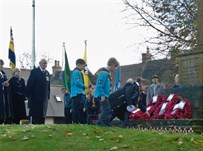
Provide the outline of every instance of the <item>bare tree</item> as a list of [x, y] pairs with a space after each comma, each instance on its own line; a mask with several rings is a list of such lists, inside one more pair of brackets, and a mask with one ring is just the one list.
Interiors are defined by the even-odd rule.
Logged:
[[[22, 69], [31, 69], [32, 67], [32, 61], [31, 54], [27, 52], [23, 52], [22, 55], [21, 54], [19, 58], [20, 66]], [[46, 59], [48, 63], [52, 63], [53, 62], [53, 58], [51, 58], [45, 54], [43, 54], [42, 53], [41, 58], [45, 58]], [[37, 54], [36, 57], [37, 59]]]
[[41, 57], [41, 58], [45, 58], [50, 65], [51, 62], [52, 64], [54, 59], [50, 57], [50, 56], [46, 54], [42, 54]]
[[198, 6], [197, 0], [123, 0], [126, 7], [124, 11], [129, 13], [130, 15], [126, 16], [127, 23], [133, 25], [133, 27], [142, 26], [150, 28], [156, 31], [157, 33], [155, 36], [148, 38], [144, 42], [150, 45], [150, 49], [154, 57], [158, 56], [161, 54], [167, 57], [171, 57], [171, 54], [175, 56], [179, 53], [183, 53], [190, 50], [194, 47], [197, 42], [196, 36], [197, 34], [197, 4]]
[[22, 69], [31, 69], [32, 67], [32, 62], [31, 64], [32, 61], [31, 56], [32, 55], [27, 52], [23, 52], [22, 55], [21, 54], [19, 58], [20, 66]]

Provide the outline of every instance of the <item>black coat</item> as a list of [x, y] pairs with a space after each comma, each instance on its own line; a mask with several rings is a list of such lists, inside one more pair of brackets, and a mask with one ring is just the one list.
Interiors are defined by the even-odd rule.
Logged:
[[18, 120], [24, 119], [26, 118], [25, 101], [24, 103], [25, 99], [25, 80], [22, 78], [12, 77], [9, 81], [9, 97], [10, 101], [12, 104], [13, 118], [15, 121]]
[[30, 116], [34, 117], [35, 118], [44, 118], [46, 115], [48, 103], [48, 99], [50, 98], [50, 75], [48, 71], [46, 70], [44, 74], [39, 67], [37, 68], [32, 70], [28, 79], [26, 91], [26, 95], [29, 99]]
[[100, 104], [96, 99], [94, 100], [95, 106], [93, 106], [93, 98], [90, 98], [90, 100], [87, 100], [85, 106], [87, 110], [87, 114], [90, 115], [95, 115], [93, 114], [98, 115], [99, 114], [100, 106]]
[[0, 120], [3, 120], [4, 119], [6, 115], [5, 103], [4, 96], [5, 98], [4, 93], [4, 88], [2, 84], [4, 82], [7, 80], [7, 77], [4, 71], [0, 70], [1, 74], [0, 75]]
[[119, 119], [123, 120], [127, 105], [133, 105], [131, 104], [135, 105], [137, 100], [137, 98], [139, 94], [139, 86], [135, 83], [126, 83], [126, 85], [122, 88], [117, 91], [116, 91], [110, 95], [109, 99], [111, 107], [113, 113], [112, 114], [117, 116]]

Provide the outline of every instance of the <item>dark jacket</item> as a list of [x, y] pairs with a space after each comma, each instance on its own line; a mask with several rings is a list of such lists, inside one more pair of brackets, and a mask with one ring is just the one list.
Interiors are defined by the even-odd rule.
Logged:
[[143, 93], [140, 93], [138, 98], [138, 102], [136, 102], [136, 103], [138, 107], [139, 109], [140, 107], [140, 109], [144, 114], [146, 111], [146, 94], [142, 92]]
[[111, 109], [114, 110], [120, 106], [124, 104], [125, 104], [125, 107], [129, 105], [135, 104], [136, 103], [136, 99], [139, 93], [139, 86], [135, 83], [131, 84], [133, 83], [126, 83], [124, 87], [115, 92], [111, 94], [109, 98], [111, 106]]
[[50, 98], [50, 75], [48, 71], [46, 70], [44, 74], [39, 67], [37, 68], [32, 70], [28, 79], [26, 91], [26, 95], [29, 99], [30, 116], [37, 118], [44, 118], [46, 115], [48, 103], [48, 99]]
[[10, 102], [12, 102], [12, 108], [13, 114], [13, 118], [17, 120], [24, 119], [26, 118], [25, 104], [24, 100], [25, 102], [25, 80], [22, 78], [12, 77], [9, 81], [9, 94]]
[[110, 95], [109, 99], [111, 107], [112, 112], [111, 119], [111, 120], [115, 117], [117, 116], [119, 119], [124, 121], [128, 120], [128, 113], [129, 113], [126, 109], [127, 106], [133, 104], [134, 106], [138, 97], [139, 91], [139, 86], [135, 83], [126, 83], [126, 85], [117, 91], [116, 91]]
[[87, 110], [87, 114], [90, 115], [94, 115], [95, 113], [95, 115], [99, 114], [100, 107], [100, 103], [96, 100], [92, 100], [95, 98], [92, 97], [90, 98], [88, 98], [90, 99], [86, 101], [85, 107]]
[[69, 92], [65, 94], [64, 97], [64, 108], [67, 109], [71, 109], [72, 107], [71, 103], [72, 105], [72, 98], [70, 98], [70, 93]]
[[0, 120], [4, 119], [6, 115], [5, 105], [4, 96], [4, 88], [2, 84], [4, 82], [7, 80], [7, 77], [4, 71], [0, 70], [1, 74], [0, 75]]

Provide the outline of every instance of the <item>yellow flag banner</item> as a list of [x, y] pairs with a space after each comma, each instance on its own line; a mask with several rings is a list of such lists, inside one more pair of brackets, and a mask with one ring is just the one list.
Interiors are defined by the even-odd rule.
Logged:
[[[83, 79], [84, 79], [84, 83], [85, 85], [89, 85], [88, 71], [87, 64], [87, 40], [83, 41], [85, 42], [85, 47], [84, 54], [83, 58], [86, 63], [85, 69], [82, 71]], [[88, 90], [86, 87], [85, 92], [87, 94], [88, 94]]]
[[12, 28], [11, 26], [10, 31], [10, 40], [9, 47], [8, 58], [10, 59], [10, 63], [11, 71], [13, 72], [14, 67], [15, 69], [16, 64], [16, 60], [14, 48], [14, 42]]

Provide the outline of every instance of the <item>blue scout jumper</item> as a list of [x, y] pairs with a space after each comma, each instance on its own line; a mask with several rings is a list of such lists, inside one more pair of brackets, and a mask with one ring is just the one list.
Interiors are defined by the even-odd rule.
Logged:
[[[106, 68], [102, 68], [101, 71], [98, 76], [96, 83], [95, 93], [94, 94], [95, 100], [99, 101], [101, 106], [101, 114], [97, 124], [103, 126], [109, 126], [110, 124], [109, 125], [111, 114], [111, 109], [109, 101], [109, 99], [111, 88], [111, 84], [110, 71]], [[101, 101], [101, 98], [102, 96], [105, 97], [105, 101]]]
[[86, 100], [85, 95], [85, 87], [83, 77], [81, 71], [77, 68], [75, 68], [72, 73], [71, 80], [71, 90], [72, 106], [72, 117], [73, 123], [79, 123], [84, 124], [85, 122], [85, 118], [83, 112], [84, 105]]

